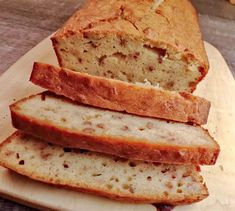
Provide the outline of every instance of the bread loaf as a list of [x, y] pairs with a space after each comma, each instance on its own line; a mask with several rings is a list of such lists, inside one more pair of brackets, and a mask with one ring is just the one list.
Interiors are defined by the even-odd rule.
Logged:
[[139, 82], [143, 83], [146, 81], [155, 86], [159, 86], [165, 89], [171, 90], [192, 92], [196, 87], [197, 83], [205, 76], [208, 70], [208, 62], [201, 36], [196, 11], [188, 0], [183, 0], [179, 1], [175, 0], [160, 1], [152, 0], [143, 1], [139, 0], [122, 0], [118, 1], [114, 0], [91, 0], [86, 3], [84, 7], [75, 13], [67, 22], [52, 38], [53, 45], [60, 65], [76, 71], [88, 73], [92, 75], [107, 77], [133, 83]]
[[173, 163], [177, 164], [182, 163], [193, 164], [214, 164], [219, 153], [219, 146], [208, 133], [208, 132], [200, 127], [179, 123], [141, 117], [123, 113], [110, 111], [75, 103], [65, 98], [48, 93], [42, 93], [22, 100], [10, 106], [13, 124], [16, 128], [56, 144], [67, 147], [87, 149], [133, 159], [149, 161], [155, 161], [163, 163]]
[[202, 178], [199, 174], [197, 167], [188, 165], [171, 165], [133, 161], [121, 159], [117, 157], [81, 150], [74, 150], [52, 145], [28, 135], [20, 133], [16, 133], [3, 143], [0, 148], [0, 165], [33, 179], [43, 182], [76, 190], [95, 194], [118, 200], [143, 203], [160, 203], [176, 205], [177, 204], [186, 204], [199, 201], [207, 197], [208, 192]]
[[69, 70], [64, 68], [58, 68], [51, 65], [39, 63], [35, 63], [33, 69], [30, 79], [33, 83], [49, 90], [57, 94], [66, 96], [71, 99], [85, 104], [118, 111], [125, 111], [129, 113], [140, 115], [160, 118], [182, 122], [192, 122], [201, 125], [206, 124], [210, 106], [210, 102], [202, 98], [183, 92], [178, 93], [173, 91], [168, 91], [150, 86], [137, 85], [107, 78], [94, 76]]

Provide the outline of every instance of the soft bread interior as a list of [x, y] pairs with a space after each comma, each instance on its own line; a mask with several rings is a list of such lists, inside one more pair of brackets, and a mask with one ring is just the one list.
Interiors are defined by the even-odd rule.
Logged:
[[119, 137], [125, 138], [131, 140], [136, 140], [145, 141], [145, 143], [154, 144], [161, 144], [169, 146], [179, 146], [202, 147], [217, 148], [217, 145], [205, 130], [200, 127], [194, 126], [187, 124], [161, 120], [153, 118], [142, 117], [134, 115], [97, 108], [74, 103], [71, 101], [65, 98], [51, 94], [43, 94], [45, 93], [33, 96], [14, 105], [12, 109], [17, 112], [17, 111], [31, 119], [44, 121], [55, 126], [59, 126], [70, 131], [79, 131], [88, 134], [95, 134], [96, 136]]
[[144, 83], [147, 81], [154, 86], [159, 86], [165, 89], [180, 91], [190, 91], [190, 84], [197, 80], [201, 77], [201, 73], [197, 70], [201, 68], [197, 62], [193, 61], [187, 62], [183, 55], [166, 46], [161, 46], [156, 47], [142, 41], [126, 36], [115, 36], [107, 35], [104, 37], [100, 37], [92, 36], [83, 38], [75, 36], [68, 37], [66, 40], [60, 42], [59, 46], [57, 51], [61, 58], [61, 66], [77, 71], [88, 73], [92, 75], [101, 76], [133, 83]]

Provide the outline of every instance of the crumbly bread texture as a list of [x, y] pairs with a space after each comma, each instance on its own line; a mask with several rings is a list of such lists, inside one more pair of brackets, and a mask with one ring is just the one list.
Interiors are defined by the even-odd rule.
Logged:
[[205, 164], [209, 165], [214, 164], [219, 153], [219, 146], [208, 133], [207, 131], [198, 126], [198, 127], [186, 124], [166, 121], [151, 118], [147, 118], [86, 106], [82, 104], [77, 104], [68, 99], [48, 93], [42, 93], [22, 100], [10, 106], [13, 124], [16, 128], [56, 144], [67, 147], [87, 149], [93, 151], [102, 152], [128, 158], [149, 161], [155, 161], [163, 163], [174, 163], [178, 164], [182, 163]]
[[160, 203], [176, 205], [179, 204], [186, 204], [199, 201], [207, 197], [208, 193], [207, 189], [200, 175], [196, 166], [184, 165], [172, 165], [153, 163], [141, 162], [126, 160], [116, 157], [77, 149], [75, 150], [52, 145], [28, 135], [17, 132], [10, 137], [0, 146], [0, 165], [30, 178], [54, 185], [62, 186], [76, 190], [95, 194], [118, 200], [123, 200], [132, 202], [147, 203]]
[[196, 87], [197, 83], [205, 76], [208, 70], [208, 62], [201, 36], [196, 11], [188, 0], [169, 0], [164, 1], [160, 4], [155, 0], [148, 0], [144, 1], [140, 0], [105, 0], [101, 1], [97, 0], [90, 0], [68, 20], [66, 24], [51, 38], [60, 65], [73, 70], [88, 73], [93, 75], [106, 77], [134, 83], [147, 81], [154, 85], [159, 85], [165, 89], [171, 90], [192, 92]]
[[68, 69], [55, 67], [51, 65], [39, 63], [35, 63], [33, 69], [30, 80], [35, 84], [47, 89], [57, 94], [65, 96], [73, 100], [86, 104], [118, 111], [125, 111], [129, 113], [140, 115], [160, 118], [182, 122], [192, 122], [200, 125], [206, 123], [210, 107], [210, 102], [202, 98], [183, 92], [168, 91], [150, 86], [137, 85], [107, 78], [94, 76], [84, 73], [75, 72]]

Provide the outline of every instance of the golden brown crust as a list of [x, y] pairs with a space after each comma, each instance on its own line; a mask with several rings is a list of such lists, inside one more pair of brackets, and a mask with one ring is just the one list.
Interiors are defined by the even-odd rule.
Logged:
[[[14, 171], [20, 174], [28, 177], [32, 179], [52, 185], [59, 187], [62, 187], [86, 193], [89, 193], [121, 201], [123, 201], [135, 203], [157, 203], [174, 205], [178, 205], [189, 204], [200, 201], [207, 197], [209, 194], [207, 188], [205, 184], [203, 184], [204, 194], [192, 195], [183, 197], [176, 198], [178, 197], [170, 198], [150, 198], [144, 195], [140, 196], [133, 195], [127, 194], [121, 194], [117, 191], [112, 190], [112, 194], [111, 192], [107, 192], [101, 189], [95, 189], [91, 187], [79, 187], [79, 184], [73, 184], [72, 182], [68, 183], [55, 180], [47, 178], [46, 176], [40, 175], [33, 173], [33, 174], [28, 172], [22, 168], [18, 165], [16, 165], [2, 161], [2, 159], [0, 159], [0, 165], [4, 167]], [[17, 136], [22, 136], [26, 135], [18, 131], [1, 144], [0, 149], [0, 150]]]
[[[58, 62], [58, 63], [61, 67], [63, 64], [62, 65], [62, 60], [58, 50], [56, 47], [54, 47], [54, 49]], [[57, 46], [57, 40], [52, 37], [51, 39], [53, 47], [54, 46]]]
[[[43, 121], [36, 119], [30, 118], [22, 114], [18, 108], [17, 108], [20, 103], [27, 99], [27, 98], [10, 106], [13, 126], [28, 133], [50, 142], [64, 147], [79, 148], [116, 155], [122, 157], [133, 159], [164, 163], [177, 164], [192, 164], [211, 165], [215, 164], [217, 158], [220, 150], [218, 144], [211, 138], [214, 142], [214, 146], [209, 148], [208, 146], [200, 146], [196, 147], [167, 145], [161, 144], [154, 144], [146, 143], [145, 140], [131, 139], [118, 137], [99, 135], [88, 134], [80, 131], [73, 131], [58, 126], [48, 122], [49, 121]], [[204, 133], [209, 133], [205, 129]], [[50, 93], [44, 93], [45, 95]]]
[[[15, 132], [7, 138], [2, 142], [1, 141], [0, 147], [0, 151], [1, 149], [4, 145], [5, 145], [9, 143], [16, 137], [20, 135], [22, 133], [19, 131], [17, 131]], [[1, 162], [1, 158], [0, 160]]]
[[65, 96], [75, 101], [94, 106], [110, 109], [110, 110], [123, 111], [134, 114], [172, 120], [180, 122], [192, 122], [201, 125], [207, 122], [210, 106], [210, 102], [202, 98], [185, 93], [179, 93], [141, 86], [117, 80], [109, 79], [102, 77], [93, 76], [83, 73], [76, 72], [63, 68], [58, 68], [54, 66], [40, 63], [34, 63], [33, 70], [30, 79], [33, 83], [49, 90], [57, 94]]
[[[197, 84], [206, 74], [209, 68], [209, 64], [203, 43], [199, 26], [197, 14], [189, 0], [182, 0], [180, 3], [176, 0], [166, 0], [158, 7], [154, 9], [154, 1], [152, 0], [145, 1], [135, 0], [126, 1], [106, 0], [105, 1], [91, 0], [81, 9], [74, 14], [67, 22], [52, 38], [55, 51], [58, 48], [56, 42], [70, 36], [74, 35], [83, 37], [89, 34], [98, 34], [101, 36], [105, 36], [105, 34], [125, 34], [136, 39], [148, 42], [153, 46], [158, 47], [160, 44], [183, 54], [186, 61], [194, 60], [198, 62], [200, 65], [199, 71], [201, 72], [201, 76], [193, 83], [189, 84], [191, 91], [195, 90]], [[58, 54], [59, 63], [63, 66], [60, 56]]]

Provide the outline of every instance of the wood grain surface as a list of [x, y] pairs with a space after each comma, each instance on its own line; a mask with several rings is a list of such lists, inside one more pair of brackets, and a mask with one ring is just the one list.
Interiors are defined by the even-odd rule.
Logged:
[[[71, 14], [79, 8], [83, 1], [84, 0], [57, 0], [53, 1], [39, 0], [7, 0], [9, 1], [0, 0], [0, 74], [2, 73], [16, 61], [29, 50], [44, 38], [53, 32], [64, 23]], [[199, 18], [204, 39], [218, 48], [224, 56], [230, 67], [235, 77], [235, 6], [230, 5], [226, 0], [191, 0], [199, 12], [200, 13]], [[0, 198], [0, 210], [33, 210], [17, 204]]]

